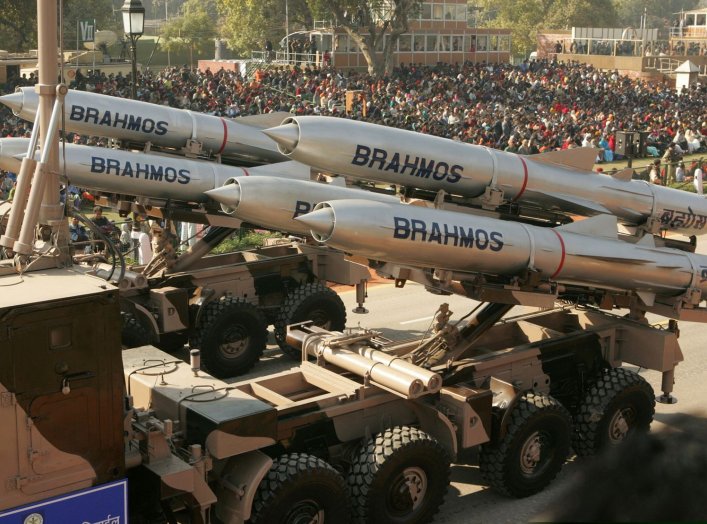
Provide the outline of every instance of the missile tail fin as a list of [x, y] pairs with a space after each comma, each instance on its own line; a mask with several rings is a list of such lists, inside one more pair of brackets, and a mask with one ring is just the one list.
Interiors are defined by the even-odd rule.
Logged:
[[259, 129], [265, 129], [281, 125], [284, 120], [292, 115], [290, 113], [283, 111], [256, 115], [249, 115], [235, 118], [234, 121], [240, 123]]
[[563, 225], [556, 228], [558, 230], [587, 236], [608, 238], [616, 240], [618, 237], [617, 228], [618, 226], [616, 217], [613, 215], [602, 214], [593, 217]]
[[641, 291], [637, 291], [637, 295], [646, 306], [653, 306], [655, 302], [656, 297], [655, 293]]
[[631, 180], [634, 172], [632, 168], [626, 168], [612, 174], [611, 176], [616, 179], [627, 182]]
[[541, 163], [557, 165], [572, 169], [590, 172], [592, 171], [598, 154], [598, 149], [586, 147], [547, 152], [542, 154], [534, 155], [528, 158]]
[[636, 245], [640, 245], [646, 247], [654, 248], [656, 247], [655, 240], [653, 236], [654, 235], [646, 234], [636, 243]]

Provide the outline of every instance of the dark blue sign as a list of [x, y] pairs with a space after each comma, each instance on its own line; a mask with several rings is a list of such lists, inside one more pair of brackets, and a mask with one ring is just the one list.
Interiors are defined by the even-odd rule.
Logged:
[[55, 497], [21, 507], [5, 511], [0, 513], [0, 524], [126, 524], [128, 520], [127, 499], [127, 479], [89, 488]]
[[432, 221], [428, 223], [424, 220], [399, 217], [394, 217], [393, 237], [399, 239], [447, 245], [451, 243], [454, 247], [473, 248], [480, 250], [489, 249], [494, 252], [502, 251], [504, 244], [502, 233], [497, 231], [487, 231], [480, 228], [476, 229]]
[[427, 179], [431, 176], [434, 180], [441, 181], [445, 180], [449, 183], [456, 183], [463, 177], [463, 166], [437, 160], [396, 152], [391, 152], [378, 148], [373, 148], [358, 144], [351, 162], [352, 165], [366, 167], [371, 170], [375, 168], [383, 172], [392, 172], [396, 174], [406, 174]]

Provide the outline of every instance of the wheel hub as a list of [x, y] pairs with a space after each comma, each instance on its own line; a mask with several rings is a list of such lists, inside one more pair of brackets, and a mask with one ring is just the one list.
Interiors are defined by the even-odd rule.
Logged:
[[234, 327], [226, 332], [223, 338], [223, 342], [219, 347], [221, 353], [227, 358], [235, 358], [244, 353], [248, 345], [249, 338], [246, 332], [240, 328]]
[[525, 475], [529, 475], [533, 474], [541, 460], [542, 455], [543, 439], [539, 432], [535, 432], [526, 440], [520, 453], [521, 469]]
[[418, 467], [408, 467], [396, 478], [391, 487], [390, 494], [390, 503], [393, 510], [398, 514], [403, 513], [414, 512], [423, 503], [427, 489], [427, 476], [424, 470]]
[[309, 499], [301, 501], [294, 505], [284, 520], [285, 523], [290, 524], [323, 524], [325, 521], [325, 512], [316, 501]]
[[616, 412], [610, 421], [609, 426], [609, 438], [612, 443], [617, 443], [625, 439], [630, 430], [631, 425], [630, 421], [632, 418], [632, 412], [628, 409], [623, 409]]
[[315, 326], [320, 327], [325, 329], [329, 329], [331, 325], [331, 320], [330, 316], [327, 311], [321, 309], [317, 309], [309, 312], [308, 317], [314, 324]]

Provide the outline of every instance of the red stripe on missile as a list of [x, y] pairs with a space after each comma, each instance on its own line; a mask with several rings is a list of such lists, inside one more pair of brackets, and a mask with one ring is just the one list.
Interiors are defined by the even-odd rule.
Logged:
[[551, 280], [555, 278], [561, 271], [563, 267], [565, 260], [566, 254], [565, 245], [563, 240], [561, 236], [557, 231], [553, 230], [560, 242], [561, 250], [561, 255], [560, 262], [557, 269], [554, 273], [550, 278]]
[[245, 168], [241, 168], [245, 175], [246, 176], [250, 176], [250, 175], [249, 171]]
[[528, 179], [528, 170], [526, 162], [522, 156], [518, 156], [523, 166], [524, 174], [524, 179], [521, 187], [519, 193], [512, 199], [512, 203], [516, 201], [521, 197], [525, 190], [527, 185]]
[[224, 150], [226, 146], [227, 142], [228, 132], [227, 128], [227, 124], [224, 118], [220, 118], [223, 126], [224, 135], [223, 133], [223, 141], [221, 147], [217, 153], [217, 154], [221, 154]]

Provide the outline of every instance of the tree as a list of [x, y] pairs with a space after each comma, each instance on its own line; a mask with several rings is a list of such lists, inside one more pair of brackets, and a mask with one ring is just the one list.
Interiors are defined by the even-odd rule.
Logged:
[[[288, 25], [290, 32], [302, 29], [311, 28], [313, 24], [312, 13], [305, 0], [242, 0], [218, 0], [218, 9], [222, 24], [221, 34], [227, 41], [230, 48], [242, 55], [248, 55], [252, 50], [263, 50], [265, 39], [276, 43], [286, 36]], [[287, 1], [288, 23], [286, 23], [286, 3]]]
[[182, 7], [181, 16], [170, 21], [163, 27], [161, 35], [165, 40], [162, 45], [166, 50], [188, 49], [190, 58], [190, 67], [193, 67], [194, 52], [207, 52], [209, 48], [213, 48], [213, 42], [217, 35], [216, 26], [216, 7], [213, 1], [193, 0], [187, 0]]
[[675, 13], [685, 10], [693, 9], [699, 4], [698, 0], [614, 0], [617, 13], [617, 21], [616, 25], [619, 27], [638, 27], [645, 8], [645, 12], [648, 16], [648, 20], [647, 27], [662, 27], [669, 26], [675, 17]]
[[616, 25], [613, 0], [479, 0], [477, 4], [481, 14], [480, 18], [483, 22], [478, 25], [512, 29], [512, 50], [515, 55], [527, 56], [529, 52], [537, 47], [537, 34], [539, 30], [556, 29], [568, 29], [574, 26], [581, 27], [612, 27]]
[[375, 76], [382, 76], [392, 70], [394, 51], [401, 35], [409, 31], [409, 18], [418, 15], [422, 0], [307, 0], [313, 12], [324, 18], [332, 16], [337, 25], [345, 30], [349, 37], [354, 40], [367, 61], [369, 73]]
[[28, 1], [19, 2], [15, 0], [0, 0], [0, 12], [3, 14], [0, 17], [0, 48], [15, 52], [28, 50], [37, 40], [37, 23], [36, 2]]
[[87, 2], [84, 0], [64, 0], [63, 14], [64, 38], [64, 42], [65, 48], [76, 42], [77, 34], [77, 22], [81, 20], [96, 20], [96, 30], [111, 30], [120, 32], [123, 28], [122, 23], [122, 15], [118, 12], [114, 13], [111, 0], [103, 0], [91, 2]]

